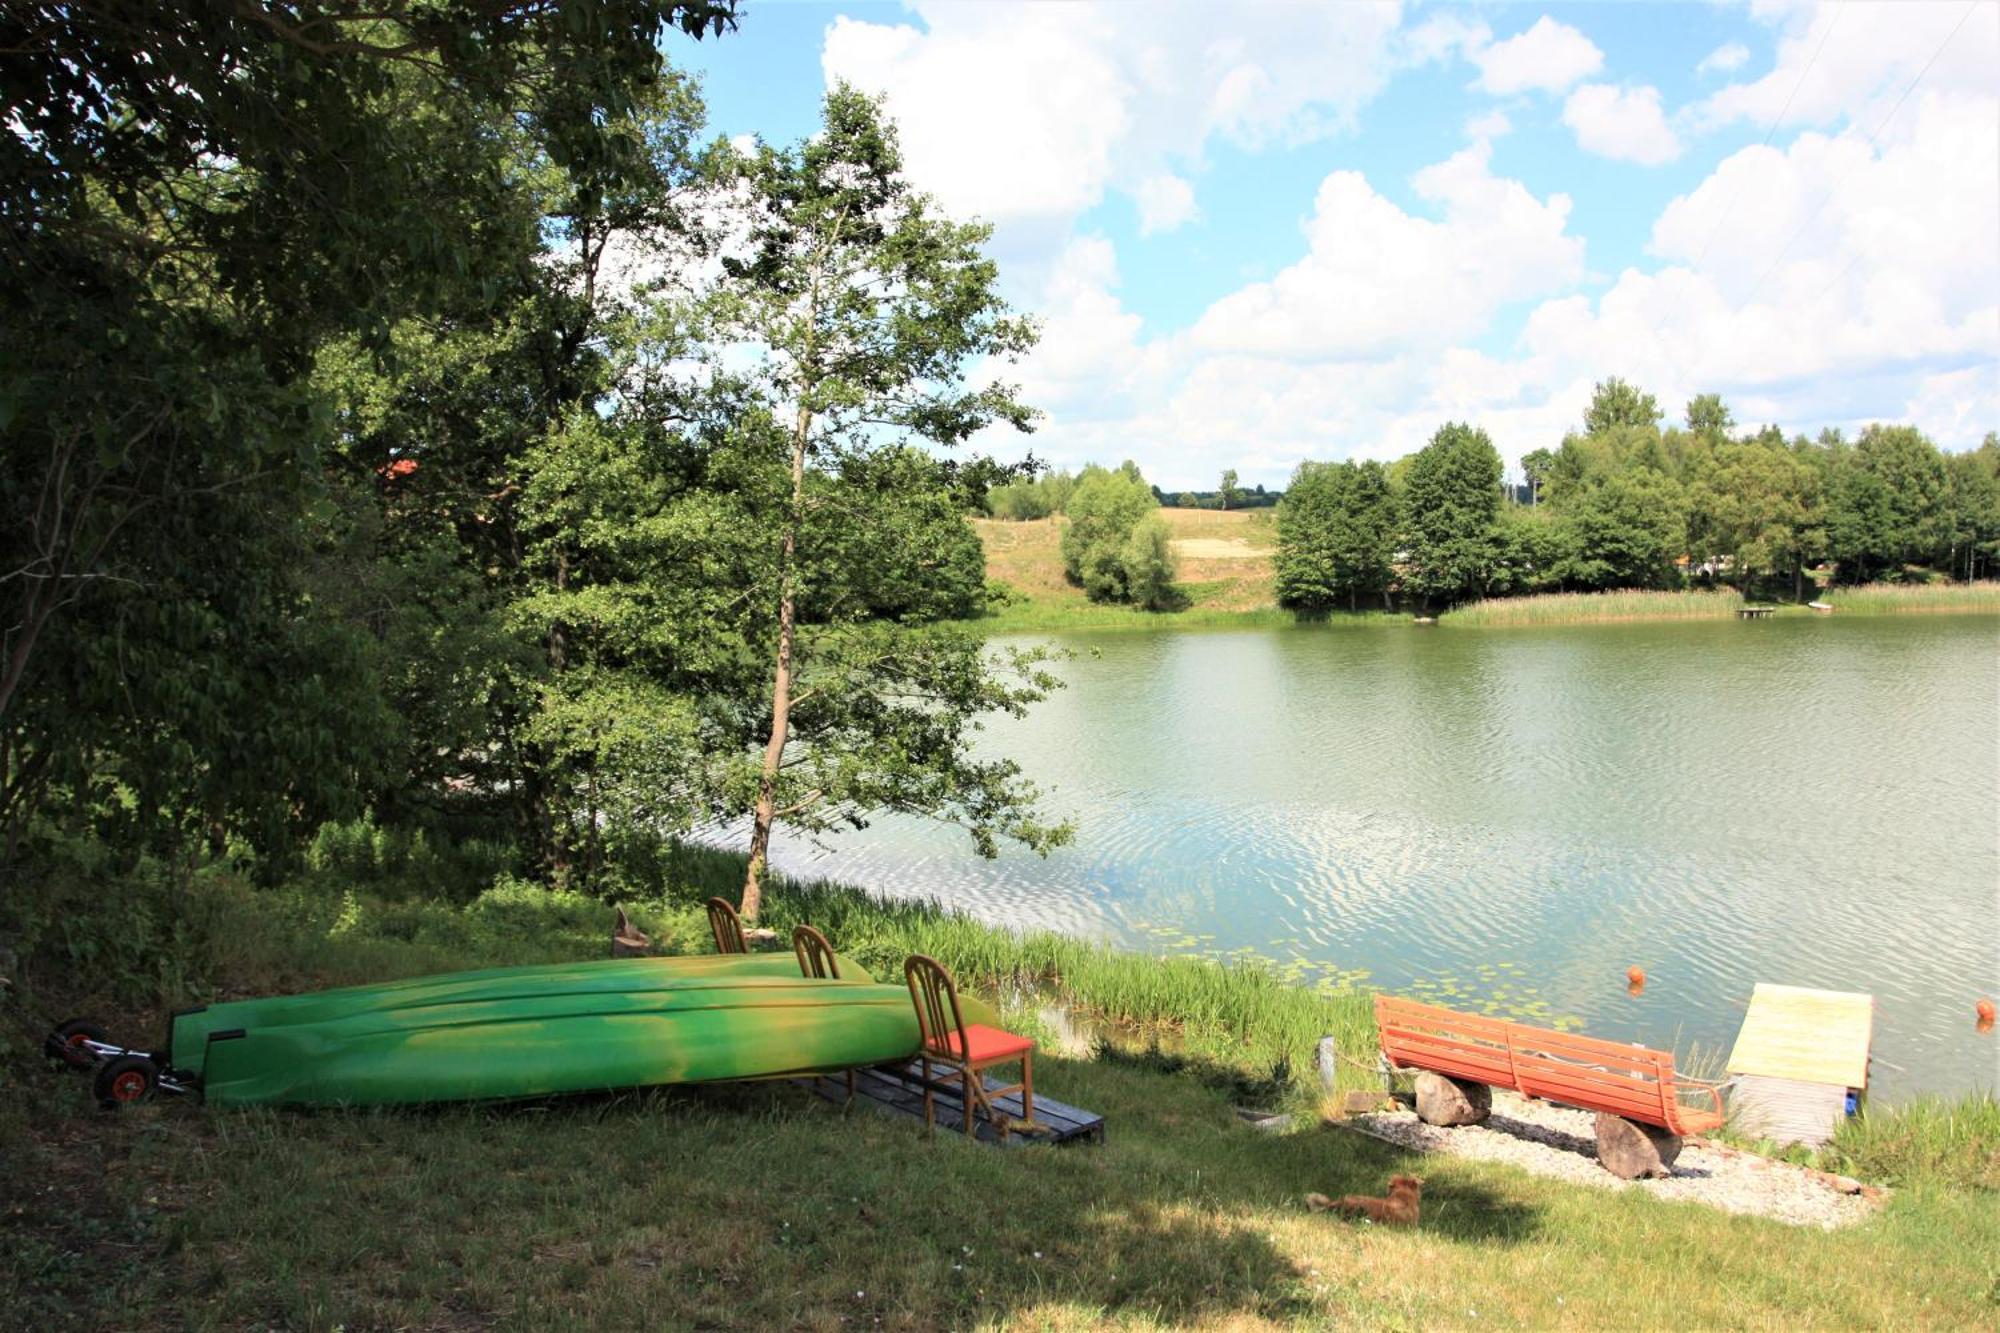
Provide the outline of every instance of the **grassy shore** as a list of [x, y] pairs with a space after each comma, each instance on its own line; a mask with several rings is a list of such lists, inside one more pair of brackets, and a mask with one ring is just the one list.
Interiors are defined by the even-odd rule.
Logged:
[[[1283, 1098], [1270, 1068], [1330, 1027], [1357, 1054], [1368, 1046], [1365, 1004], [1354, 990], [1295, 988], [1265, 968], [1126, 956], [1051, 935], [1011, 936], [920, 905], [885, 904], [832, 885], [778, 885], [767, 918], [775, 926], [808, 916], [875, 968], [918, 946], [1003, 996], [1022, 984], [1180, 1039], [1171, 1059], [1137, 1048], [1038, 1058], [1038, 1086], [1109, 1117], [1106, 1147], [1002, 1153], [819, 1099], [787, 1084], [631, 1093], [523, 1105], [411, 1111], [217, 1114], [172, 1104], [104, 1117], [72, 1078], [42, 1071], [19, 1049], [0, 1064], [0, 1325], [23, 1328], [1003, 1328], [1550, 1327], [1960, 1327], [1990, 1324], [2000, 1292], [2000, 1200], [1991, 1099], [1871, 1122], [1867, 1175], [1900, 1185], [1878, 1218], [1832, 1234], [1552, 1182], [1495, 1164], [1411, 1156], [1306, 1116], [1277, 1136], [1240, 1125], [1232, 1106]], [[221, 877], [199, 884], [178, 941], [207, 987], [245, 994], [491, 963], [602, 955], [607, 911], [592, 901], [505, 883], [466, 906], [337, 892], [326, 881], [259, 893]], [[1426, 1177], [1424, 1224], [1414, 1232], [1356, 1229], [1303, 1211], [1302, 1192], [1376, 1191], [1389, 1173], [1414, 1168]], [[699, 898], [740, 862], [692, 851], [673, 865], [677, 891], [632, 909], [668, 949], [704, 948]], [[151, 1025], [174, 996], [112, 1016]], [[1034, 1026], [1037, 999], [1010, 1020]]]
[[[987, 552], [987, 577], [1005, 590], [1005, 598], [977, 624], [991, 633], [1290, 627], [1304, 623], [1358, 627], [1410, 624], [1408, 612], [1365, 611], [1306, 618], [1278, 607], [1271, 562], [1276, 532], [1271, 510], [1221, 512], [1167, 508], [1159, 512], [1172, 528], [1186, 606], [1176, 611], [1154, 612], [1091, 602], [1064, 578], [1060, 552], [1062, 518], [1021, 522], [973, 519]], [[1733, 589], [1664, 591], [1628, 590], [1599, 593], [1562, 593], [1478, 601], [1444, 612], [1439, 623], [1468, 629], [1726, 619], [1734, 616], [1745, 600]], [[1843, 614], [2000, 613], [2000, 580], [1975, 583], [1881, 584], [1810, 591], [1808, 596], [1828, 603]], [[1802, 603], [1781, 603], [1775, 614], [1795, 617], [1814, 614]]]

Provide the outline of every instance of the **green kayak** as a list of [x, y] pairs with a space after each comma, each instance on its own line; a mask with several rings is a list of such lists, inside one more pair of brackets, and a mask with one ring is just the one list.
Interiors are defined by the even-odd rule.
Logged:
[[[446, 974], [386, 984], [212, 1005], [174, 1017], [169, 1059], [173, 1068], [198, 1078], [206, 1100], [215, 1105], [361, 1105], [514, 1098], [625, 1087], [793, 1075], [897, 1061], [916, 1052], [919, 1030], [906, 988], [878, 984], [857, 964], [842, 957], [839, 981], [803, 978], [790, 953], [612, 960]], [[969, 1004], [967, 1022], [993, 1022], [989, 1008]]]

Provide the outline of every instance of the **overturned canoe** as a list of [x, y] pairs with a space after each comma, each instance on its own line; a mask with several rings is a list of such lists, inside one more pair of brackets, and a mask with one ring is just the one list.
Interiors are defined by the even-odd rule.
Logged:
[[440, 975], [395, 983], [215, 1005], [175, 1016], [171, 1041], [171, 1065], [199, 1077], [205, 1098], [221, 1107], [260, 1104], [385, 1104], [525, 1097], [636, 1086], [782, 1076], [862, 1066], [908, 1058], [919, 1045], [915, 1014], [905, 987], [874, 984], [864, 969], [843, 958], [839, 981], [801, 977], [791, 955], [775, 953], [615, 960]]

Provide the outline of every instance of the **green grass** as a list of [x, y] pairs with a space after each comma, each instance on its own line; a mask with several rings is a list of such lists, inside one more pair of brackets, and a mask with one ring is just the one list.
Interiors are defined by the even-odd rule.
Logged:
[[1625, 590], [1595, 593], [1566, 593], [1483, 600], [1454, 608], [1440, 616], [1440, 625], [1481, 628], [1725, 618], [1733, 616], [1746, 603], [1736, 592], [1728, 590]]
[[[170, 1103], [105, 1117], [77, 1083], [16, 1048], [0, 1064], [0, 1326], [12, 1328], [883, 1328], [1676, 1327], [1991, 1327], [2000, 1303], [2000, 1196], [1990, 1173], [2000, 1114], [1989, 1099], [1867, 1116], [1837, 1144], [1843, 1163], [1900, 1185], [1879, 1217], [1833, 1234], [1551, 1181], [1496, 1164], [1412, 1156], [1305, 1116], [1276, 1136], [1240, 1125], [1232, 1110], [1268, 1065], [1331, 1028], [1356, 1052], [1368, 1047], [1365, 1005], [1351, 988], [1302, 988], [1267, 966], [1137, 958], [1039, 932], [1018, 938], [921, 905], [882, 904], [838, 885], [778, 884], [765, 917], [775, 927], [808, 916], [874, 968], [918, 947], [1003, 995], [1024, 984], [1173, 1040], [1178, 1057], [1106, 1050], [1093, 1057], [1038, 1056], [1038, 1087], [1109, 1117], [1105, 1147], [997, 1152], [777, 1084], [662, 1090], [519, 1105], [408, 1111], [222, 1114]], [[609, 930], [603, 904], [507, 882], [465, 905], [344, 895], [326, 878], [265, 892], [213, 874], [182, 890], [176, 935], [198, 992], [251, 993], [510, 961], [601, 956]], [[741, 858], [689, 848], [666, 859], [671, 891], [632, 906], [641, 925], [671, 949], [706, 949], [700, 898], [736, 884]], [[1387, 1175], [1412, 1168], [1426, 1178], [1423, 1225], [1412, 1233], [1353, 1227], [1302, 1210], [1303, 1192], [1378, 1192]], [[149, 1024], [178, 996], [163, 994], [114, 1018]], [[50, 1004], [66, 979], [33, 964], [26, 976]]]

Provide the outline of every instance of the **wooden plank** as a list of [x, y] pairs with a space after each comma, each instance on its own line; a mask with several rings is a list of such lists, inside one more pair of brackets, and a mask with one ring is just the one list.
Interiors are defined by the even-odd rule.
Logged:
[[1832, 1137], [1845, 1113], [1846, 1086], [1823, 1082], [1784, 1079], [1752, 1074], [1739, 1076], [1731, 1102], [1737, 1129], [1746, 1134], [1783, 1144], [1800, 1143], [1819, 1147]]
[[[905, 1067], [878, 1067], [858, 1072], [856, 1097], [880, 1111], [922, 1120], [924, 1079], [916, 1061]], [[1011, 1146], [1042, 1142], [1067, 1143], [1085, 1141], [1102, 1143], [1106, 1134], [1103, 1116], [1053, 1099], [1038, 1091], [1034, 1099], [1035, 1121], [1044, 1131], [1030, 1136], [1015, 1132], [1004, 1141]], [[943, 1078], [941, 1068], [933, 1066], [932, 1086], [934, 1119], [938, 1132], [964, 1133], [965, 1120], [956, 1078]], [[843, 1075], [795, 1080], [831, 1102], [846, 1102], [847, 1090]], [[990, 1098], [1001, 1114], [1020, 1118], [1023, 1107], [1018, 1092]], [[975, 1115], [974, 1138], [993, 1145], [1002, 1142], [996, 1129], [981, 1115]], [[989, 1077], [981, 1080], [989, 1093], [1006, 1085]]]
[[1872, 1033], [1874, 1003], [1871, 995], [1758, 983], [1726, 1067], [1729, 1073], [1836, 1086], [1840, 1089], [1865, 1087]]

